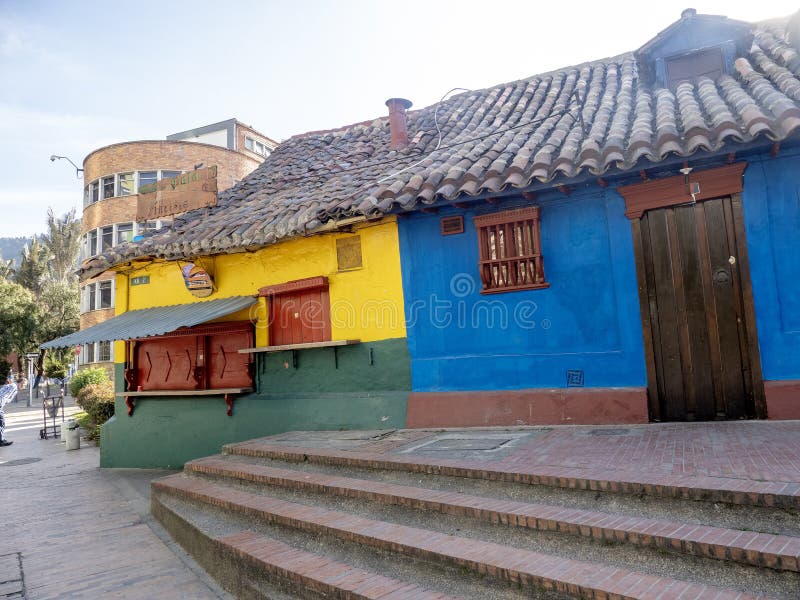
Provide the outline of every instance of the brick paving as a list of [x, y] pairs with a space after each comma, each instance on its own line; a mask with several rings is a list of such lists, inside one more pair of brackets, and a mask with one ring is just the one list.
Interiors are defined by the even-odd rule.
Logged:
[[494, 523], [569, 534], [606, 542], [626, 542], [630, 544], [676, 550], [689, 554], [732, 561], [784, 570], [799, 571], [800, 538], [698, 525], [689, 526], [682, 522], [634, 517], [625, 517], [601, 512], [488, 498], [464, 494], [314, 473], [301, 472], [248, 463], [236, 463], [211, 457], [187, 463], [185, 472], [199, 473], [317, 493], [332, 494], [480, 519]]
[[384, 600], [456, 600], [452, 597], [425, 590], [414, 584], [410, 584], [369, 572], [307, 552], [301, 551], [281, 542], [250, 531], [245, 531], [218, 538], [218, 542], [234, 553], [238, 558], [255, 564], [265, 572], [332, 597], [344, 597], [355, 600], [379, 599]]
[[[282, 443], [279, 436], [226, 446], [226, 452], [257, 456], [275, 456], [290, 460], [310, 460], [330, 464], [369, 465], [374, 468], [417, 471], [457, 476], [516, 481], [560, 487], [718, 501], [731, 503], [800, 508], [800, 421], [742, 421], [738, 422], [680, 423], [596, 427], [578, 426], [556, 427], [536, 435], [495, 461], [488, 452], [485, 459], [431, 458], [414, 452], [422, 438], [419, 431], [413, 432], [413, 446], [401, 431], [394, 443], [386, 437], [373, 440], [354, 440], [348, 448], [325, 449], [320, 442], [314, 448]], [[465, 437], [479, 436], [481, 431], [496, 430], [460, 430]], [[437, 430], [426, 433], [432, 441], [440, 435]]]
[[[39, 440], [42, 417], [41, 404], [36, 401], [31, 409], [23, 401], [6, 406], [6, 437], [15, 443], [0, 449], [0, 475], [3, 487], [0, 505], [0, 562], [4, 573], [12, 567], [17, 556], [21, 556], [21, 573], [5, 588], [0, 586], [0, 597], [40, 600], [62, 598], [93, 600], [103, 598], [211, 600], [230, 597], [169, 540], [165, 531], [147, 515], [148, 500], [130, 491], [137, 488], [146, 493], [150, 478], [160, 476], [165, 472], [130, 472], [99, 469], [99, 449], [82, 441], [81, 450], [67, 452], [60, 439]], [[66, 410], [67, 416], [79, 410], [68, 400]]]

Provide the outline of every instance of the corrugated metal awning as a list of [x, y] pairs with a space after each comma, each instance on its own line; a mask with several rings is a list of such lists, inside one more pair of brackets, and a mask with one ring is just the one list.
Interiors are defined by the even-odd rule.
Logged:
[[230, 314], [251, 306], [257, 302], [257, 298], [249, 296], [238, 296], [221, 299], [187, 304], [164, 306], [129, 311], [86, 329], [47, 342], [41, 345], [42, 349], [74, 346], [86, 343], [132, 339], [158, 335], [173, 331], [181, 327], [189, 327]]

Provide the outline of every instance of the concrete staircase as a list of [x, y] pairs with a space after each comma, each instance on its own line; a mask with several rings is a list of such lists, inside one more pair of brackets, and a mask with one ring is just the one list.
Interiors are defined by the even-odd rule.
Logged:
[[743, 492], [732, 486], [694, 488], [683, 482], [659, 485], [534, 474], [404, 456], [380, 456], [337, 450], [276, 445], [268, 438], [224, 447], [223, 454], [189, 462], [183, 472], [152, 483], [152, 512], [178, 542], [233, 594], [240, 598], [366, 598], [397, 599], [635, 598], [668, 599], [800, 598], [800, 524], [798, 496], [766, 488], [763, 492]]

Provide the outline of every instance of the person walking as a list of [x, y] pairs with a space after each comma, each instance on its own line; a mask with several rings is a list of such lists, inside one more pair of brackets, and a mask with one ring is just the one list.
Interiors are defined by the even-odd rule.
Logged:
[[4, 435], [5, 425], [4, 406], [16, 398], [17, 392], [17, 387], [13, 382], [0, 387], [0, 446], [10, 446], [13, 442], [5, 439]]

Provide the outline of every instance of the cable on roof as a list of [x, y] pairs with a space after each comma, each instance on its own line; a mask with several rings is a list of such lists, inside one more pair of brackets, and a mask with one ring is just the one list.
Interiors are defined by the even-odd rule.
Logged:
[[[454, 92], [459, 91], [469, 92], [470, 90], [465, 88], [455, 87], [450, 90], [443, 95], [438, 103], [434, 112], [434, 122], [437, 132], [438, 138], [436, 146], [428, 155], [439, 150], [442, 142], [442, 133], [438, 121], [438, 117], [439, 109], [447, 97]], [[422, 163], [425, 159], [424, 157], [418, 161], [399, 170], [389, 174], [377, 180], [377, 183], [381, 183], [397, 175]]]

